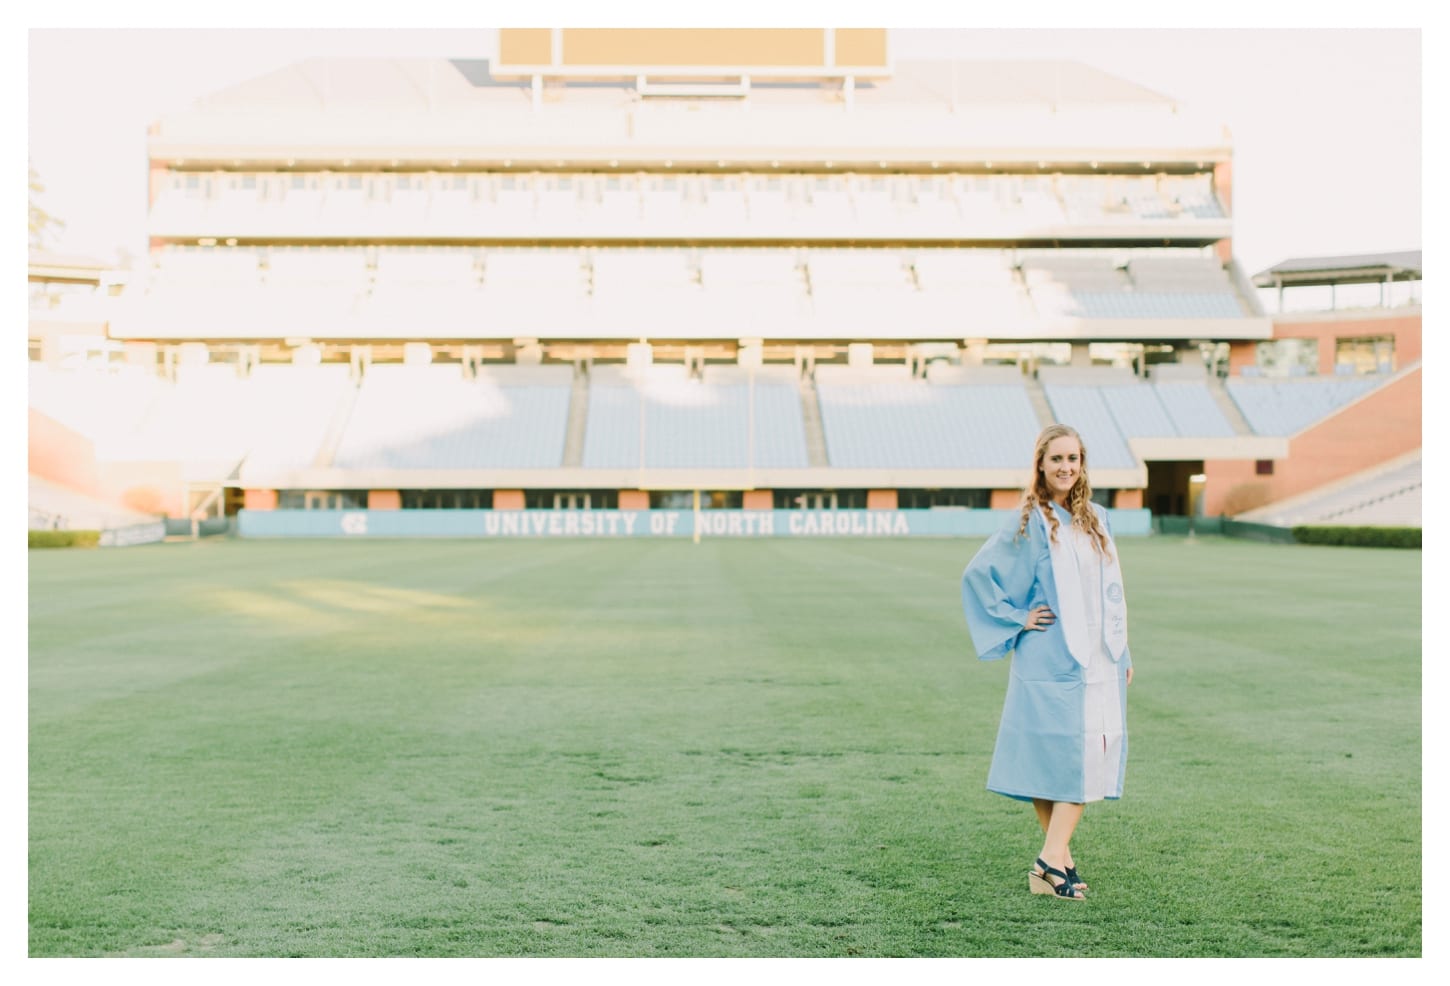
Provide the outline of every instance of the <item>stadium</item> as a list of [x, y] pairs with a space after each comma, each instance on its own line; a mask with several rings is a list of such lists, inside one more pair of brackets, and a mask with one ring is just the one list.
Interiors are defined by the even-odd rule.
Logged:
[[[1418, 954], [1418, 553], [1294, 545], [1304, 529], [1415, 529], [1421, 526], [1421, 253], [1294, 257], [1255, 272], [1234, 259], [1234, 150], [1225, 128], [1159, 93], [1077, 63], [896, 61], [884, 30], [503, 30], [493, 59], [312, 59], [218, 92], [155, 122], [148, 136], [148, 256], [128, 270], [41, 252], [30, 254], [29, 513], [31, 532], [88, 532], [114, 552], [31, 554], [31, 954], [1019, 955], [1011, 930], [974, 931], [972, 895], [953, 897], [971, 828], [938, 845], [924, 817], [977, 796], [980, 764], [943, 755], [989, 749], [997, 697], [965, 696], [954, 579], [978, 542], [1016, 513], [1037, 433], [1060, 420], [1079, 430], [1135, 591], [1167, 610], [1196, 604], [1173, 585], [1187, 571], [1224, 663], [1246, 668], [1259, 639], [1273, 652], [1264, 691], [1227, 712], [1190, 664], [1170, 674], [1179, 702], [1145, 705], [1144, 729], [1211, 693], [1221, 716], [1272, 717], [1304, 653], [1336, 652], [1316, 690], [1352, 752], [1326, 753], [1324, 727], [1284, 713], [1272, 729], [1306, 766], [1287, 794], [1306, 805], [1386, 761], [1411, 792], [1386, 828], [1413, 851], [1377, 876], [1370, 899], [1278, 901], [1258, 876], [1207, 849], [1197, 864], [1241, 879], [1226, 911], [1192, 916], [1151, 895], [1161, 832], [1116, 810], [1101, 830], [1138, 844], [1134, 919], [1109, 931], [1077, 923], [1041, 954]], [[1339, 692], [1355, 679], [1352, 637], [1333, 617], [1357, 601], [1414, 610], [1382, 658], [1389, 681], [1359, 706]], [[932, 645], [911, 688], [884, 684], [888, 630], [851, 628], [840, 599], [928, 628]], [[325, 719], [327, 740], [294, 762], [306, 790], [346, 787], [351, 794], [283, 825], [284, 787], [260, 766]], [[503, 812], [533, 819], [483, 878], [444, 858]], [[235, 882], [181, 887], [190, 913], [121, 918], [177, 891], [197, 828]], [[249, 862], [207, 841], [206, 827], [258, 797], [278, 804], [245, 824], [265, 844]], [[777, 859], [714, 786], [763, 798], [793, 851]], [[1266, 615], [1286, 602], [1274, 577], [1327, 587], [1288, 600], [1321, 636], [1284, 645]], [[363, 846], [414, 838], [408, 798], [430, 803], [426, 854], [365, 864]], [[112, 797], [138, 813], [110, 849], [81, 861], [63, 847], [89, 839]], [[470, 729], [534, 776], [458, 772]], [[401, 744], [356, 776], [345, 764], [371, 714]], [[126, 699], [162, 686], [202, 710], [169, 720]], [[1350, 857], [1370, 822], [1356, 810], [1315, 853]], [[303, 889], [235, 918], [227, 901], [285, 880]], [[1233, 779], [1181, 748], [1158, 782], [1195, 769], [1223, 794]], [[146, 827], [175, 834], [166, 862], [127, 864]], [[833, 883], [836, 825], [873, 860]], [[687, 885], [702, 878], [732, 916], [695, 918]], [[413, 914], [406, 902], [448, 883], [453, 916]], [[1147, 640], [1181, 651], [1184, 616], [1146, 625]], [[690, 849], [702, 829], [736, 855], [648, 861]], [[618, 825], [631, 852], [617, 859], [582, 834]], [[1238, 816], [1248, 856], [1290, 866]], [[1246, 729], [1229, 723], [1222, 736], [1272, 776]], [[961, 812], [1005, 833], [1013, 816], [995, 804]], [[579, 875], [592, 906], [558, 889], [556, 864]], [[972, 738], [954, 733], [947, 698], [973, 709]], [[428, 638], [437, 646], [419, 666], [386, 658]], [[595, 649], [540, 641], [555, 623]], [[249, 682], [248, 647], [275, 679]], [[378, 820], [352, 832], [347, 813], [359, 806]], [[486, 644], [488, 686], [468, 656]], [[192, 775], [210, 763], [237, 783]], [[483, 885], [515, 894], [463, 900]], [[214, 674], [231, 698], [200, 690]], [[852, 810], [816, 816], [841, 796]]]

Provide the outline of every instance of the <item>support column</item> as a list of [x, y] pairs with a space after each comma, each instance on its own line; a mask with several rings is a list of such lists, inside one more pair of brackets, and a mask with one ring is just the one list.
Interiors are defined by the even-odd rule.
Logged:
[[748, 510], [773, 510], [773, 490], [744, 490], [742, 508]]
[[278, 491], [273, 489], [244, 489], [243, 494], [243, 509], [261, 511], [271, 511], [277, 509], [278, 499]]
[[898, 510], [898, 491], [894, 488], [884, 490], [867, 490], [867, 510]]
[[374, 510], [396, 511], [401, 509], [401, 492], [397, 490], [369, 490], [367, 496], [367, 509]]

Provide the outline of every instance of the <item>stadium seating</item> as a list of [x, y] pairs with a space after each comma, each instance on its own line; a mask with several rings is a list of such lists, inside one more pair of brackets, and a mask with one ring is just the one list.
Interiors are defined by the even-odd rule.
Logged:
[[1101, 395], [1122, 436], [1126, 438], [1145, 437], [1175, 437], [1181, 434], [1153, 385], [1142, 383], [1129, 383], [1100, 387]]
[[799, 392], [792, 367], [739, 368], [706, 366], [703, 378], [691, 378], [682, 364], [632, 368], [597, 364], [591, 372], [583, 464], [584, 468], [803, 468], [809, 465]]
[[1037, 311], [1045, 317], [1112, 318], [1241, 318], [1247, 314], [1222, 267], [1213, 258], [1134, 256], [1124, 264], [1112, 253], [1076, 253], [1068, 251], [1033, 251], [1020, 254], [1022, 277]]
[[793, 318], [810, 309], [803, 273], [798, 265], [796, 251], [785, 249], [720, 249], [701, 250], [698, 261], [705, 306], [724, 323], [747, 327], [759, 324], [763, 317]]
[[1025, 317], [1031, 310], [1031, 303], [1023, 287], [1017, 282], [1004, 251], [942, 248], [916, 250], [911, 259], [911, 266], [922, 296], [923, 304], [939, 311], [953, 312], [988, 326], [997, 321], [1012, 322]]
[[264, 364], [253, 367], [246, 385], [247, 399], [244, 407], [234, 410], [248, 419], [247, 455], [241, 470], [241, 479], [283, 470], [304, 469], [314, 464], [347, 392], [353, 387], [349, 366], [342, 364], [307, 366]]
[[711, 176], [706, 181], [705, 194], [702, 212], [708, 216], [710, 224], [726, 234], [748, 229], [749, 207], [743, 179], [737, 176]]
[[368, 369], [333, 462], [343, 469], [436, 469], [547, 468], [561, 466], [570, 396], [571, 367], [552, 366], [487, 372], [476, 379], [466, 379], [459, 363], [418, 366], [376, 365]]
[[1085, 383], [1055, 383], [1043, 378], [1042, 385], [1045, 396], [1054, 413], [1056, 420], [1071, 423], [1081, 436], [1089, 452], [1089, 466], [1115, 468], [1129, 468], [1137, 465], [1137, 459], [1129, 447], [1126, 438], [1103, 393], [1103, 388]]
[[535, 325], [587, 324], [590, 271], [585, 253], [581, 250], [526, 249], [489, 249], [483, 260], [482, 292], [478, 302], [481, 317], [494, 324], [501, 323], [525, 329]]
[[31, 474], [28, 485], [29, 529], [34, 530], [53, 529], [110, 530], [157, 522], [155, 515], [136, 511], [110, 501], [88, 496]]
[[1030, 448], [1040, 428], [1023, 383], [937, 384], [910, 378], [905, 365], [858, 368], [824, 365], [816, 367], [816, 385], [830, 464], [838, 468], [1009, 468], [1022, 465], [1023, 448]]
[[1241, 377], [1230, 377], [1226, 382], [1227, 391], [1256, 433], [1263, 435], [1290, 436], [1316, 422], [1379, 386], [1384, 380], [1376, 376], [1360, 377], [1333, 377], [1290, 380], [1270, 378], [1245, 379]]
[[492, 175], [209, 172], [173, 176], [159, 187], [150, 218], [156, 230], [172, 235], [306, 236], [321, 228], [333, 235], [440, 236], [496, 227], [517, 231], [544, 226], [559, 233], [661, 236], [706, 228], [722, 234], [798, 231], [819, 235], [846, 235], [860, 227], [884, 233], [894, 228], [949, 234], [966, 229], [985, 230], [1170, 220], [1225, 219], [1207, 176], [1020, 175], [1000, 174], [966, 176], [752, 173], [715, 176], [626, 174], [596, 175], [514, 174]]
[[1186, 437], [1232, 437], [1235, 433], [1232, 424], [1227, 420], [1204, 382], [1174, 381], [1156, 381], [1151, 386], [1171, 419], [1178, 435]]
[[1211, 219], [1224, 219], [1225, 213], [1213, 190], [1211, 177], [1202, 174], [1192, 176], [1178, 176], [1165, 179], [1165, 195], [1171, 197], [1171, 201], [1186, 215], [1194, 218]]
[[157, 461], [174, 460], [201, 465], [205, 474], [230, 471], [247, 451], [247, 417], [235, 413], [243, 400], [244, 381], [233, 364], [203, 364], [177, 366], [175, 383], [159, 391], [157, 400], [136, 430], [124, 455], [118, 452], [116, 457]]
[[1319, 489], [1238, 515], [1240, 520], [1282, 526], [1302, 524], [1421, 527], [1423, 499], [1422, 455], [1417, 452], [1364, 471]]
[[819, 324], [860, 324], [888, 325], [899, 319], [911, 316], [917, 290], [904, 258], [898, 251], [877, 249], [867, 250], [834, 249], [808, 251], [804, 257], [813, 308]]

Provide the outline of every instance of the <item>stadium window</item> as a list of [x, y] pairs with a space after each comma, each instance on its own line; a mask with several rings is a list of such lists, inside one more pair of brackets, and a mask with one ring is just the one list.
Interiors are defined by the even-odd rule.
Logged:
[[409, 490], [401, 491], [401, 509], [466, 509], [470, 510], [491, 509], [493, 505], [493, 490], [482, 490], [457, 489], [453, 490]]
[[1394, 336], [1375, 336], [1373, 337], [1337, 338], [1335, 356], [1336, 374], [1368, 374], [1393, 372], [1395, 360]]
[[853, 490], [775, 490], [773, 496], [775, 509], [831, 510], [840, 509], [866, 509], [867, 491], [863, 489]]
[[351, 490], [346, 491], [285, 490], [279, 491], [278, 510], [316, 510], [339, 509], [352, 510], [365, 508], [366, 492]]
[[915, 489], [903, 489], [898, 491], [898, 508], [903, 509], [982, 509], [989, 506], [991, 491], [979, 489]]
[[1260, 342], [1256, 346], [1256, 364], [1266, 377], [1281, 377], [1315, 375], [1318, 368], [1318, 340], [1311, 338], [1287, 338]]
[[1256, 460], [1255, 465], [1255, 475], [1270, 476], [1274, 474], [1274, 464], [1273, 460]]
[[[681, 510], [694, 510], [695, 491], [685, 490], [672, 490], [670, 491], [650, 491], [650, 509]], [[741, 509], [743, 504], [743, 493], [739, 491], [699, 491], [699, 504], [701, 509]]]
[[618, 509], [618, 492], [614, 490], [562, 490], [539, 489], [524, 491], [526, 509], [535, 510], [611, 510]]
[[1133, 367], [1141, 358], [1143, 349], [1142, 343], [1099, 343], [1093, 342], [1088, 345], [1089, 358], [1093, 366]]

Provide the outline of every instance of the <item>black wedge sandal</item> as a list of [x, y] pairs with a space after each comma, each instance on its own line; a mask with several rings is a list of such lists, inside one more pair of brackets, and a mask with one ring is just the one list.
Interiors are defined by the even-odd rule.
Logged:
[[[1085, 896], [1075, 887], [1066, 873], [1047, 864], [1040, 856], [1036, 861], [1036, 865], [1042, 869], [1041, 873], [1034, 870], [1029, 873], [1029, 888], [1032, 893], [1050, 895], [1060, 899], [1075, 900], [1085, 900]], [[1058, 877], [1063, 882], [1056, 884], [1052, 883], [1050, 877]]]
[[1075, 889], [1083, 893], [1087, 892], [1089, 888], [1076, 870], [1074, 866], [1069, 865], [1064, 868], [1068, 880]]

